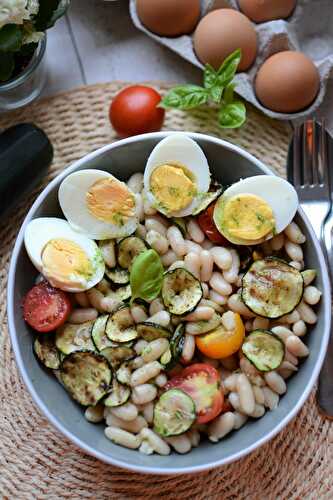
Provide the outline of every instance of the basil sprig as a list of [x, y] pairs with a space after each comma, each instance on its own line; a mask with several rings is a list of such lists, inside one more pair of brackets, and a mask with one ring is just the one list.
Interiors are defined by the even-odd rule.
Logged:
[[177, 86], [170, 90], [162, 100], [159, 106], [165, 108], [173, 108], [187, 110], [212, 102], [220, 107], [218, 115], [218, 122], [221, 128], [238, 128], [246, 121], [246, 108], [243, 102], [234, 98], [234, 92], [235, 84], [232, 82], [241, 59], [241, 50], [237, 49], [225, 59], [217, 71], [211, 65], [206, 64], [203, 77], [203, 86], [193, 85], [192, 84]]
[[164, 269], [160, 258], [157, 252], [152, 248], [141, 253], [134, 259], [130, 274], [130, 284], [132, 295], [131, 302], [138, 298], [148, 302], [154, 300], [160, 293], [162, 285]]

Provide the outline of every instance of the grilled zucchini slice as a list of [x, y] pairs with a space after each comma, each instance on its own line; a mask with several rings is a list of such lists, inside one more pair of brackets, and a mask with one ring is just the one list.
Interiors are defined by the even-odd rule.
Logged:
[[120, 241], [118, 245], [118, 253], [117, 258], [119, 266], [122, 268], [130, 270], [133, 260], [141, 253], [147, 249], [145, 242], [140, 238], [136, 236], [128, 236]]
[[95, 405], [109, 392], [112, 378], [112, 374], [110, 366], [106, 358], [101, 355], [91, 351], [83, 351], [79, 352], [73, 352], [64, 358], [60, 367], [61, 380], [66, 389], [77, 402], [84, 406]]
[[250, 333], [245, 339], [242, 346], [242, 352], [253, 365], [260, 371], [265, 372], [277, 369], [281, 364], [284, 358], [285, 350], [284, 344], [280, 338], [271, 331], [258, 329]]
[[190, 312], [195, 309], [202, 297], [203, 293], [200, 281], [193, 276], [190, 272], [183, 268], [178, 268], [171, 271], [165, 272], [161, 292], [164, 304], [170, 313], [177, 315], [183, 315]]
[[136, 330], [134, 321], [130, 312], [130, 308], [126, 306], [120, 308], [114, 313], [110, 315], [108, 320], [106, 324], [106, 335], [111, 341], [121, 343], [125, 343], [134, 340], [138, 335]]
[[34, 351], [39, 361], [47, 368], [57, 370], [60, 366], [60, 359], [59, 352], [55, 344], [54, 337], [53, 335], [48, 334], [46, 335], [40, 335], [35, 339], [34, 344]]
[[104, 401], [104, 405], [107, 407], [116, 407], [121, 405], [127, 402], [130, 396], [131, 392], [130, 388], [120, 383], [113, 377], [111, 393], [109, 393]]
[[131, 373], [130, 364], [127, 362], [123, 362], [117, 370], [116, 373], [116, 377], [118, 382], [125, 385], [130, 385], [131, 377]]
[[127, 269], [123, 269], [119, 267], [116, 267], [111, 269], [109, 268], [105, 268], [105, 273], [108, 279], [113, 283], [119, 285], [125, 285], [129, 283], [130, 279], [130, 274], [128, 270]]
[[106, 326], [109, 316], [109, 314], [105, 314], [98, 317], [95, 321], [92, 328], [91, 336], [94, 344], [97, 350], [100, 351], [108, 347], [111, 347], [113, 344], [105, 334]]
[[130, 299], [132, 294], [130, 285], [129, 284], [127, 285], [118, 287], [113, 293], [115, 297], [124, 302]]
[[166, 351], [166, 355], [163, 360], [163, 354], [160, 361], [164, 365], [166, 370], [172, 369], [177, 363], [181, 357], [185, 339], [185, 325], [182, 323], [180, 323], [175, 330], [170, 341], [170, 358], [168, 361], [168, 351]]
[[154, 416], [153, 420], [154, 426], [154, 430], [163, 437], [174, 436], [184, 433], [192, 426], [196, 418], [195, 403], [191, 397], [180, 389], [170, 389], [162, 394], [159, 400], [155, 405], [154, 410]]
[[138, 323], [136, 326], [138, 336], [142, 338], [148, 342], [150, 342], [159, 338], [170, 338], [171, 334], [170, 330], [158, 324], [151, 322], [145, 321], [147, 322]]
[[255, 261], [243, 277], [241, 295], [244, 302], [251, 311], [260, 316], [272, 319], [278, 318], [293, 311], [302, 299], [304, 284], [302, 274], [297, 270], [281, 259], [273, 257], [267, 257], [267, 258]]
[[100, 354], [106, 357], [113, 369], [115, 369], [124, 361], [130, 360], [136, 356], [134, 349], [133, 350], [129, 343], [125, 345], [120, 345], [106, 348], [102, 350]]
[[95, 347], [91, 337], [92, 328], [93, 328], [94, 321], [90, 321], [80, 324], [76, 324], [66, 323], [56, 330], [56, 335], [55, 342], [57, 347], [63, 354], [67, 355], [73, 352], [78, 351], [82, 351], [87, 350], [94, 351]]

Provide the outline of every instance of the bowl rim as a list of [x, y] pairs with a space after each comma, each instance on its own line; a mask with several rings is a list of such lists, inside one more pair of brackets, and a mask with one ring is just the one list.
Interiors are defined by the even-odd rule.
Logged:
[[[166, 468], [128, 464], [112, 456], [107, 455], [86, 444], [67, 430], [42, 401], [34, 387], [27, 372], [19, 350], [18, 335], [15, 328], [14, 319], [15, 315], [14, 304], [14, 286], [17, 263], [20, 249], [23, 243], [25, 227], [32, 218], [37, 208], [39, 208], [52, 190], [59, 183], [68, 175], [87, 162], [112, 149], [148, 139], [160, 140], [175, 133], [182, 133], [188, 135], [195, 140], [206, 140], [236, 153], [257, 166], [268, 175], [277, 175], [251, 154], [237, 145], [210, 135], [185, 131], [164, 131], [138, 135], [123, 139], [104, 146], [74, 162], [54, 178], [40, 193], [27, 213], [21, 226], [13, 250], [9, 267], [7, 289], [7, 306], [8, 328], [12, 346], [19, 371], [27, 388], [35, 403], [51, 424], [73, 443], [88, 454], [106, 463], [135, 472], [150, 474], [169, 475], [189, 474], [208, 470], [231, 463], [244, 457], [276, 436], [298, 413], [308, 397], [316, 381], [325, 357], [329, 339], [331, 319], [330, 301], [326, 300], [326, 307], [320, 312], [324, 317], [324, 330], [320, 349], [312, 374], [308, 383], [301, 394], [297, 403], [289, 413], [268, 433], [260, 439], [242, 450], [233, 454], [228, 457], [201, 465], [180, 467], [176, 468], [170, 467]], [[320, 244], [308, 219], [300, 207], [298, 213], [305, 223], [312, 238], [315, 252], [319, 262], [319, 268], [322, 274], [323, 288], [323, 294], [330, 296], [331, 290], [326, 263]]]

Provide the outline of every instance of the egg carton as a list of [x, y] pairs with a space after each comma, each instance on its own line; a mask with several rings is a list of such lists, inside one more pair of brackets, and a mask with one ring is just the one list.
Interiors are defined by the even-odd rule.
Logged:
[[[325, 97], [329, 77], [333, 75], [333, 0], [298, 0], [295, 10], [287, 20], [277, 20], [259, 24], [253, 23], [257, 34], [258, 44], [256, 61], [247, 72], [238, 73], [235, 78], [237, 85], [237, 93], [270, 117], [285, 120], [303, 119], [308, 116], [313, 114], [322, 103]], [[254, 90], [254, 81], [259, 68], [268, 57], [283, 50], [294, 50], [301, 51], [310, 57], [314, 62], [320, 74], [320, 90], [314, 102], [305, 110], [291, 114], [274, 112], [262, 106], [256, 97]], [[193, 50], [192, 35], [187, 35], [171, 38], [158, 36], [145, 28], [137, 15], [135, 0], [130, 0], [130, 12], [133, 23], [140, 30], [155, 40], [178, 54], [185, 59], [199, 68], [204, 68]], [[203, 16], [211, 10], [218, 7], [230, 7], [238, 10], [237, 0], [201, 0], [201, 11]], [[281, 79], [288, 78], [288, 75], [281, 75]]]

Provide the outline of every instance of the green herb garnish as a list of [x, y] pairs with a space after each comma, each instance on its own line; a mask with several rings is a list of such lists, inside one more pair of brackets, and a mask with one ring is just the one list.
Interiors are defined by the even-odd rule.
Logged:
[[130, 274], [130, 285], [132, 293], [131, 304], [135, 299], [139, 298], [145, 301], [150, 302], [156, 298], [160, 294], [163, 278], [164, 269], [160, 258], [157, 252], [152, 248], [141, 253], [134, 259]]

